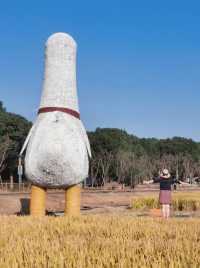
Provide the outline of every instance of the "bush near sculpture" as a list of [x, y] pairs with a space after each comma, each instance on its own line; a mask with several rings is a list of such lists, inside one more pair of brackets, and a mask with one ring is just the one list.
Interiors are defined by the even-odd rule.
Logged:
[[[193, 211], [200, 210], [200, 193], [173, 193], [172, 198], [172, 209], [176, 211]], [[132, 198], [130, 206], [133, 209], [148, 209], [159, 208], [160, 206], [158, 198], [158, 195], [152, 195], [154, 196], [140, 197]]]

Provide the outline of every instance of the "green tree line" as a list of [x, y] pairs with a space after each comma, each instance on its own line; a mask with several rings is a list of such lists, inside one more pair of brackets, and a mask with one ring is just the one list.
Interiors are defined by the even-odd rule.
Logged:
[[24, 141], [32, 124], [32, 123], [27, 120], [23, 117], [19, 115], [12, 113], [7, 112], [5, 107], [4, 107], [2, 102], [0, 100], [0, 174], [1, 178], [8, 179], [12, 174], [16, 179], [17, 175], [18, 156]]
[[129, 134], [124, 130], [112, 128], [98, 128], [93, 132], [88, 132], [91, 145], [93, 157], [90, 164], [90, 185], [100, 184], [104, 184], [113, 180], [133, 186], [138, 183], [158, 175], [159, 171], [164, 168], [168, 168], [173, 176], [175, 176], [183, 180], [200, 176], [200, 143], [193, 141], [193, 140], [180, 137], [175, 137], [171, 139], [141, 138]]

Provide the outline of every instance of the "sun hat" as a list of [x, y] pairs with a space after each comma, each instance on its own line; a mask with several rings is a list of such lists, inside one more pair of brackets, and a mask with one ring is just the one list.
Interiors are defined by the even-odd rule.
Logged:
[[161, 177], [165, 178], [169, 178], [170, 177], [170, 173], [169, 173], [168, 169], [163, 169], [161, 173]]

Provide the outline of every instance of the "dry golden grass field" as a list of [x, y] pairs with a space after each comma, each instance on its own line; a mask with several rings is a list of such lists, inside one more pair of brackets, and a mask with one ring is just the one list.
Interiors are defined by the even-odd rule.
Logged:
[[[174, 211], [196, 211], [200, 210], [200, 192], [173, 192], [172, 195], [172, 206], [171, 206]], [[160, 207], [159, 202], [158, 196], [157, 192], [152, 194], [148, 194], [144, 196], [136, 196], [132, 197], [130, 204], [131, 208], [136, 209], [145, 209], [145, 208], [149, 209], [158, 208]]]
[[[39, 218], [24, 216], [0, 215], [0, 268], [33, 268], [48, 267], [101, 268], [111, 267], [122, 268], [140, 268], [147, 267], [170, 268], [183, 267], [187, 268], [200, 267], [200, 191], [188, 192], [173, 192], [173, 217], [168, 220], [164, 220], [150, 213], [150, 209], [158, 207], [158, 192], [145, 193], [123, 192], [82, 192], [82, 216], [76, 218], [48, 216]], [[5, 194], [0, 196], [2, 214], [18, 213], [20, 209], [20, 200], [29, 198], [28, 194]], [[51, 193], [48, 198], [47, 207], [49, 211], [59, 211], [63, 209], [64, 202], [63, 193]]]
[[161, 267], [165, 268], [180, 267], [190, 268], [200, 267], [200, 220], [196, 219], [172, 219], [165, 221], [161, 219], [143, 218], [135, 218], [131, 216], [86, 215], [79, 218], [57, 217], [52, 217], [34, 218], [30, 217], [0, 216], [0, 267], [17, 268], [28, 267], [75, 267], [79, 268], [102, 267], [136, 267], [140, 268], [145, 267]]

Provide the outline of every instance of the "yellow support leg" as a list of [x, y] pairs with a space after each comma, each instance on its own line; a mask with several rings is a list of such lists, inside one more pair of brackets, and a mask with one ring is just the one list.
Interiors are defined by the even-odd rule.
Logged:
[[80, 214], [80, 202], [81, 190], [80, 185], [75, 185], [70, 187], [65, 190], [65, 215], [68, 216], [79, 216]]
[[46, 189], [33, 185], [32, 185], [31, 189], [31, 193], [30, 210], [30, 214], [34, 216], [43, 216], [45, 215], [46, 205]]

